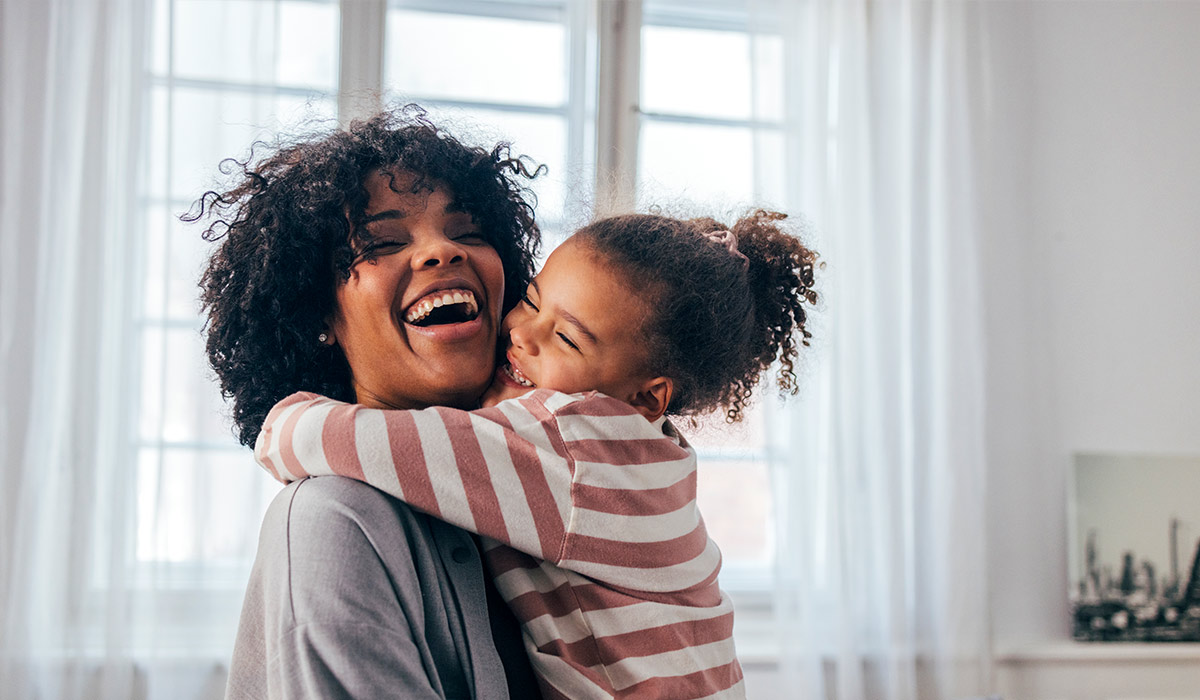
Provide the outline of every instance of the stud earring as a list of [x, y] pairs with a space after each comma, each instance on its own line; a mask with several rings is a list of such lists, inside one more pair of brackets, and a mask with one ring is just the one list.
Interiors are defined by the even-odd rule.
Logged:
[[320, 333], [318, 337], [318, 342], [323, 344], [327, 342], [329, 338], [328, 334], [324, 333]]

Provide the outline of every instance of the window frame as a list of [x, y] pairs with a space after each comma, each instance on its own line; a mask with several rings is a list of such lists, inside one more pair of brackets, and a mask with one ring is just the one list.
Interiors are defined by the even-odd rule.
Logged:
[[[387, 13], [390, 8], [514, 19], [553, 19], [566, 22], [568, 34], [568, 95], [562, 108], [531, 107], [411, 96], [431, 106], [474, 107], [559, 115], [567, 119], [568, 157], [593, 177], [595, 212], [563, 211], [567, 220], [635, 208], [639, 135], [645, 120], [783, 129], [783, 123], [684, 116], [643, 111], [640, 106], [641, 36], [644, 25], [730, 30], [729, 17], [689, 13], [687, 9], [646, 13], [642, 0], [566, 0], [527, 0], [515, 4], [478, 0], [312, 0], [338, 6], [339, 38], [336, 94], [320, 93], [336, 101], [338, 121], [344, 125], [375, 112], [382, 107]], [[134, 552], [135, 580], [168, 580], [170, 593], [202, 587], [218, 596], [241, 586], [250, 567], [231, 564], [200, 576], [195, 564], [139, 559]], [[739, 610], [769, 611], [773, 579], [772, 565], [741, 566], [727, 563], [721, 582], [739, 604]], [[308, 96], [321, 91], [291, 87], [175, 77], [173, 56], [169, 56], [167, 76], [155, 76], [148, 64], [147, 95], [166, 87], [168, 101], [174, 100], [174, 89], [181, 87], [260, 94]], [[234, 443], [144, 441], [138, 420], [139, 400], [130, 424], [130, 455], [135, 461], [141, 449], [148, 447], [227, 451], [244, 449]], [[752, 460], [772, 465], [783, 455], [770, 435], [762, 448], [748, 453], [700, 450], [699, 459]], [[200, 331], [201, 321], [148, 320], [139, 306], [132, 323], [139, 337], [148, 323]], [[165, 204], [172, 212], [192, 203], [172, 198], [168, 183], [164, 201], [144, 191], [139, 214], [147, 217], [153, 206]], [[772, 408], [766, 405], [768, 427], [776, 423], [771, 417]], [[173, 16], [175, 0], [165, 1]], [[174, 52], [173, 41], [168, 37], [168, 52]], [[172, 16], [168, 21], [168, 32], [174, 28]], [[748, 21], [742, 31], [751, 31]]]

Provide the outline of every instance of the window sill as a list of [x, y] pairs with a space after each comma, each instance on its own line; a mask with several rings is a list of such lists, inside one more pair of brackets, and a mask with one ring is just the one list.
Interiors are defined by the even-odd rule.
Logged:
[[1105, 642], [1044, 641], [1003, 647], [994, 655], [995, 663], [1005, 665], [1049, 663], [1144, 662], [1200, 661], [1200, 643], [1161, 643]]

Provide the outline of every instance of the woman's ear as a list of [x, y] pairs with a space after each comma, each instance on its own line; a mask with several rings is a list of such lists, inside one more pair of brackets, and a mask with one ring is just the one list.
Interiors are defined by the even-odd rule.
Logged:
[[632, 397], [627, 398], [627, 402], [648, 420], [652, 422], [664, 415], [670, 403], [673, 392], [673, 381], [666, 377], [656, 377], [645, 381]]
[[333, 318], [326, 318], [323, 325], [322, 329], [318, 335], [317, 342], [324, 345], [331, 346], [336, 345], [336, 337], [333, 328]]

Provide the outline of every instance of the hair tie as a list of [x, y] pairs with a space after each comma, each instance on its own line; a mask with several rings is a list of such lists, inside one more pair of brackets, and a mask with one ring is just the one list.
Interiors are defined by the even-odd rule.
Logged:
[[745, 254], [738, 250], [737, 243], [737, 237], [731, 230], [725, 229], [707, 231], [702, 234], [711, 241], [725, 247], [729, 253], [740, 259], [742, 263], [743, 270], [748, 269], [749, 261]]

